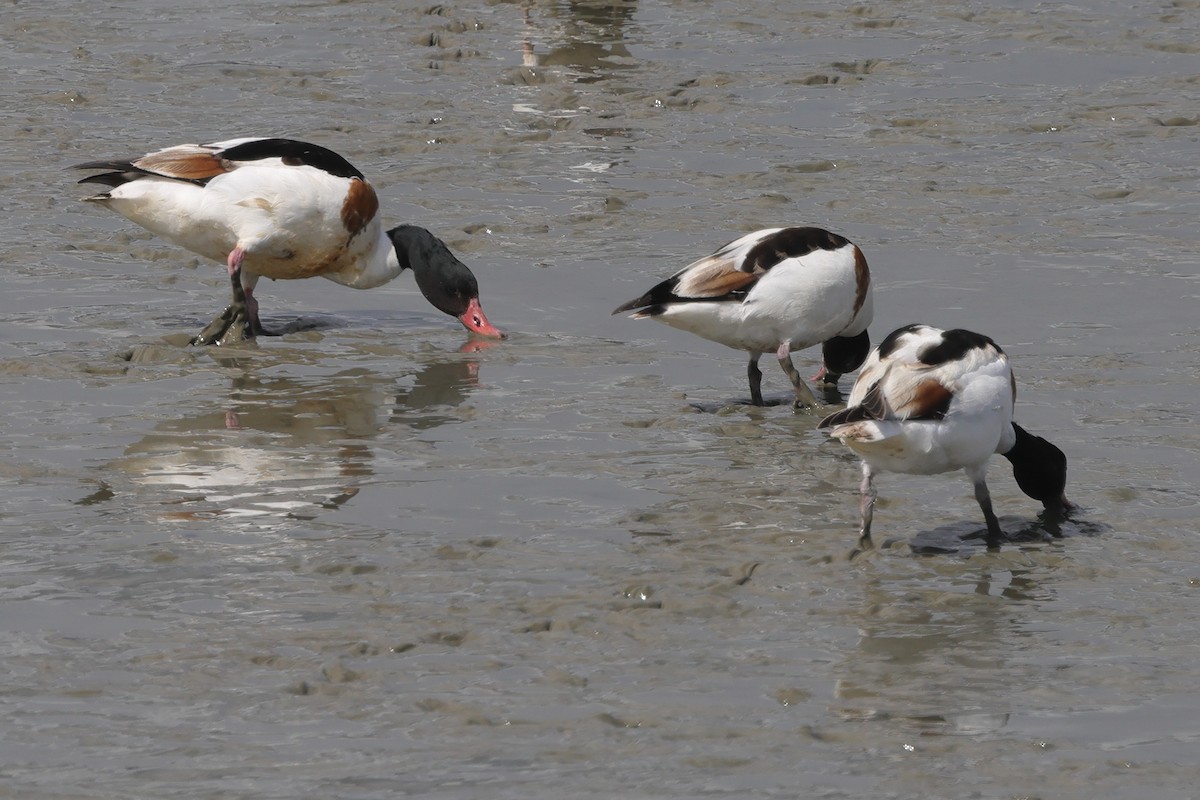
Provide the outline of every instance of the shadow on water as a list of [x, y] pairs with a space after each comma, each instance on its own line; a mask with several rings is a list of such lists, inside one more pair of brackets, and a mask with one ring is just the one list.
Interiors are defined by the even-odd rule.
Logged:
[[[270, 333], [262, 337], [263, 342], [269, 342], [277, 337], [310, 332], [365, 329], [378, 330], [394, 326], [402, 328], [424, 326], [431, 315], [412, 312], [393, 311], [386, 314], [349, 310], [337, 313], [311, 313], [288, 315], [286, 311], [271, 317], [264, 315], [262, 319], [263, 325]], [[174, 331], [168, 336], [168, 341], [179, 346], [190, 346], [191, 337], [200, 330], [209, 320], [191, 316], [187, 317], [173, 317], [163, 320], [163, 326]], [[254, 346], [257, 341], [240, 342], [238, 346]]]
[[[1081, 519], [1079, 512], [1067, 518], [1043, 510], [1035, 519], [1011, 516], [999, 518], [1007, 538], [996, 549], [1002, 550], [1024, 545], [1049, 543], [1080, 536], [1088, 537], [1102, 535], [1110, 530], [1110, 525]], [[955, 555], [966, 558], [988, 550], [986, 527], [981, 523], [965, 521], [937, 527], [928, 531], [921, 532], [907, 540], [913, 555], [928, 556]], [[890, 538], [884, 546], [899, 540]]]
[[[820, 407], [813, 409], [805, 409], [799, 412], [813, 416], [814, 424], [826, 415], [839, 409], [832, 407], [845, 403], [845, 396], [836, 385], [824, 384], [809, 385], [815, 396], [828, 407]], [[722, 401], [694, 401], [689, 403], [690, 407], [702, 413], [719, 413], [741, 406], [753, 406], [750, 397], [739, 397]], [[764, 395], [764, 407], [790, 406], [796, 397], [793, 392], [768, 397]]]

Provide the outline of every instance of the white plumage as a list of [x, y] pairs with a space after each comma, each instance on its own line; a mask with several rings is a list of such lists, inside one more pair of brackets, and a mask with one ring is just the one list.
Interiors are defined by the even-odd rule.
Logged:
[[636, 310], [632, 318], [650, 318], [750, 354], [748, 373], [752, 404], [762, 405], [761, 374], [756, 363], [763, 353], [773, 352], [795, 388], [795, 406], [816, 405], [816, 400], [791, 361], [790, 352], [823, 344], [824, 365], [818, 377], [835, 383], [839, 375], [859, 367], [869, 348], [868, 328], [874, 313], [869, 267], [860, 249], [843, 237], [815, 227], [767, 228], [742, 236], [671, 276], [642, 296], [617, 308], [614, 313]]
[[80, 169], [103, 170], [80, 181], [107, 185], [108, 190], [89, 198], [187, 250], [226, 264], [233, 291], [233, 304], [197, 337], [193, 343], [218, 343], [262, 332], [254, 290], [259, 278], [298, 279], [319, 276], [350, 287], [365, 289], [382, 285], [412, 267], [421, 291], [436, 308], [459, 318], [469, 330], [491, 338], [502, 335], [483, 316], [474, 275], [430, 232], [408, 225], [384, 232], [380, 218], [378, 196], [363, 174], [343, 157], [324, 147], [294, 140], [273, 138], [240, 138], [204, 145], [188, 144], [171, 147], [130, 160], [95, 161], [77, 165]]
[[868, 357], [851, 393], [847, 408], [825, 418], [820, 424], [863, 459], [861, 547], [869, 546], [875, 496], [873, 476], [879, 471], [931, 474], [963, 469], [970, 478], [987, 525], [989, 540], [996, 542], [1004, 535], [993, 511], [985, 479], [989, 457], [996, 452], [1009, 459], [1019, 486], [1026, 494], [1041, 501], [1048, 510], [1066, 511], [1072, 507], [1065, 497], [1066, 458], [1056, 446], [1014, 424], [1015, 383], [1007, 356], [989, 337], [962, 329], [945, 331], [925, 325], [909, 325], [890, 333]]

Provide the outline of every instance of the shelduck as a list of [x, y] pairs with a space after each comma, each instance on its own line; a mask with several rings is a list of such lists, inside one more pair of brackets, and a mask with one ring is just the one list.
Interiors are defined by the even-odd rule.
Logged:
[[457, 319], [471, 332], [490, 339], [504, 336], [482, 313], [475, 276], [436, 236], [421, 227], [404, 225], [385, 231], [380, 220], [378, 196], [366, 177], [342, 156], [319, 145], [284, 138], [242, 138], [208, 144], [182, 144], [131, 159], [92, 161], [76, 165], [78, 169], [101, 171], [80, 180], [110, 188], [86, 199], [109, 208], [148, 230], [194, 253], [226, 264], [232, 287], [233, 302], [192, 340], [193, 344], [222, 344], [242, 337], [268, 333], [260, 322], [255, 288], [259, 278], [299, 279], [319, 276], [356, 289], [376, 288], [411, 268], [419, 288], [433, 306]]
[[1013, 422], [1016, 385], [1007, 356], [991, 338], [964, 329], [943, 330], [920, 324], [902, 327], [889, 334], [869, 356], [853, 387], [846, 408], [824, 418], [817, 426], [843, 442], [862, 459], [860, 550], [871, 547], [871, 527], [876, 496], [873, 480], [875, 473], [885, 471], [915, 474], [934, 474], [961, 469], [966, 472], [986, 521], [988, 542], [995, 545], [1004, 535], [994, 512], [985, 479], [989, 457], [997, 452], [1009, 460], [1020, 489], [1052, 512], [1064, 514], [1074, 508], [1065, 495], [1067, 459], [1058, 447]]
[[867, 329], [874, 315], [870, 270], [861, 249], [844, 237], [817, 227], [768, 228], [744, 235], [682, 269], [641, 296], [618, 307], [613, 314], [634, 310], [633, 319], [650, 318], [750, 354], [748, 374], [752, 405], [764, 405], [758, 361], [763, 353], [773, 352], [795, 389], [794, 407], [817, 406], [816, 399], [791, 360], [791, 352], [822, 344], [823, 366], [815, 379], [835, 384], [839, 376], [860, 366], [871, 348]]

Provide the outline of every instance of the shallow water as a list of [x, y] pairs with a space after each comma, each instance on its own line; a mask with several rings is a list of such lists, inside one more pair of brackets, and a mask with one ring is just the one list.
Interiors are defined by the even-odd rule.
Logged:
[[[75, 3], [12, 4], [6, 11], [4, 61], [0, 329], [0, 539], [0, 626], [4, 638], [0, 794], [21, 798], [748, 797], [1193, 798], [1200, 714], [1196, 651], [1197, 386], [1197, 170], [1200, 8], [1194, 2], [949, 4], [925, 0], [879, 4], [571, 2], [410, 5], [365, 3], [113, 3], [83, 15]], [[1019, 381], [1018, 420], [1067, 451], [1076, 519], [1047, 523], [998, 462], [990, 482], [1002, 524], [1018, 541], [989, 553], [972, 536], [984, 527], [965, 478], [883, 476], [875, 527], [883, 548], [853, 562], [859, 467], [846, 450], [812, 430], [819, 415], [743, 407], [745, 356], [656, 324], [609, 316], [610, 309], [741, 232], [779, 224], [819, 224], [849, 236], [865, 250], [877, 282], [874, 339], [912, 320], [988, 332], [1012, 355]], [[226, 300], [224, 272], [82, 202], [70, 163], [246, 134], [293, 135], [338, 149], [373, 179], [389, 219], [425, 225], [443, 237], [477, 272], [487, 313], [511, 338], [481, 347], [421, 299], [408, 277], [367, 293], [316, 281], [260, 285], [265, 318], [289, 334], [229, 349], [190, 350], [185, 343]], [[765, 367], [767, 394], [786, 397], [784, 377]]]

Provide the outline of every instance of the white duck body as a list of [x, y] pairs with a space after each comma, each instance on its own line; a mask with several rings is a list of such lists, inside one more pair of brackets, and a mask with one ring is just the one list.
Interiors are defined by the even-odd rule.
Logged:
[[300, 279], [319, 276], [352, 288], [369, 289], [386, 283], [411, 268], [419, 289], [434, 307], [459, 319], [469, 331], [490, 338], [504, 337], [483, 315], [474, 274], [430, 231], [407, 224], [383, 231], [377, 194], [361, 172], [338, 153], [318, 145], [288, 138], [237, 138], [207, 145], [185, 144], [156, 151], [131, 160], [106, 160], [79, 164], [76, 168], [103, 171], [80, 180], [109, 187], [86, 200], [106, 207], [183, 248], [227, 265], [233, 303], [193, 339], [193, 344], [220, 344], [266, 332], [261, 324], [254, 289], [259, 278]]
[[[151, 172], [115, 187], [94, 200], [177, 245], [221, 263], [236, 246], [244, 250], [243, 272], [275, 279], [298, 279], [321, 276], [355, 288], [370, 288], [394, 278], [401, 270], [391, 242], [382, 230], [376, 193], [364, 177], [339, 175], [308, 164], [289, 164], [279, 157], [240, 161], [224, 159], [223, 154], [243, 145], [264, 140], [238, 139], [206, 145], [182, 145], [153, 153], [132, 163]], [[179, 179], [190, 174], [200, 175], [204, 183]], [[204, 173], [223, 169], [205, 178]]]
[[763, 405], [758, 358], [764, 353], [774, 353], [796, 392], [795, 407], [816, 405], [816, 399], [803, 381], [790, 358], [790, 352], [822, 344], [824, 365], [818, 377], [835, 385], [839, 374], [858, 368], [870, 350], [867, 329], [874, 315], [870, 271], [861, 250], [846, 238], [814, 226], [764, 229], [742, 236], [664, 280], [642, 296], [617, 308], [613, 313], [634, 310], [633, 319], [650, 318], [750, 354], [748, 373], [752, 404]]
[[922, 353], [943, 343], [944, 331], [925, 326], [912, 326], [895, 338], [890, 337], [869, 355], [848, 400], [848, 408], [871, 404], [868, 393], [884, 402], [884, 419], [863, 419], [834, 427], [829, 434], [840, 439], [875, 470], [919, 474], [933, 474], [973, 467], [983, 467], [992, 454], [1009, 452], [1016, 440], [1012, 424], [1015, 395], [1012, 372], [1006, 355], [988, 340], [977, 342], [953, 359], [930, 365], [921, 360]]
[[1014, 477], [1023, 492], [1057, 514], [1074, 508], [1065, 495], [1067, 460], [1062, 451], [1046, 440], [1029, 433], [1014, 422], [1015, 381], [1006, 355], [989, 337], [961, 329], [946, 331], [922, 325], [911, 325], [893, 331], [871, 352], [854, 386], [847, 407], [825, 418], [817, 427], [826, 429], [862, 458], [860, 549], [871, 546], [870, 534], [876, 495], [872, 478], [879, 470], [926, 475], [963, 469], [974, 486], [974, 494], [986, 521], [989, 545], [1005, 537], [994, 511], [985, 478], [991, 454], [1000, 452], [1012, 465]]
[[[861, 298], [855, 276], [857, 246], [850, 244], [835, 250], [815, 249], [798, 256], [785, 257], [760, 275], [739, 302], [706, 301], [667, 303], [660, 313], [646, 314], [666, 324], [738, 350], [761, 353], [774, 352], [786, 341], [789, 351], [806, 349], [837, 336], [854, 336], [866, 330], [873, 317], [873, 297], [869, 291]], [[678, 282], [676, 292], [685, 295], [719, 268], [745, 271], [747, 254], [766, 239], [785, 229], [773, 228], [752, 233], [735, 240], [714, 254], [695, 262], [671, 277]]]

